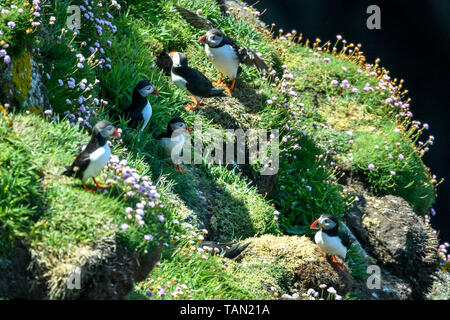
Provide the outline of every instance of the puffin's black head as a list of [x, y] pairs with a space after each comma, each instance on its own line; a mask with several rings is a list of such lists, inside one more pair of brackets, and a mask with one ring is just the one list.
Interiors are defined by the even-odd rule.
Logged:
[[208, 46], [213, 48], [219, 46], [223, 40], [224, 36], [222, 32], [220, 30], [216, 29], [210, 29], [207, 33], [198, 40], [199, 43], [208, 44]]
[[169, 53], [169, 55], [171, 58], [173, 67], [187, 67], [188, 65], [188, 61], [186, 55], [183, 53], [173, 51]]
[[100, 134], [103, 138], [107, 138], [113, 136], [114, 138], [118, 138], [119, 136], [117, 129], [108, 121], [104, 120], [97, 122], [95, 126], [93, 128], [93, 136]]
[[134, 90], [138, 92], [141, 96], [145, 97], [150, 94], [153, 94], [157, 95], [159, 94], [157, 89], [147, 80], [143, 80], [139, 81]]
[[177, 130], [187, 130], [190, 134], [191, 132], [191, 131], [189, 127], [182, 118], [178, 117], [175, 117], [169, 122], [167, 131], [169, 132], [167, 133], [171, 133]]
[[319, 219], [315, 220], [311, 226], [310, 225], [310, 229], [317, 229], [332, 230], [339, 227], [338, 220], [333, 216], [328, 214], [324, 214], [319, 217]]

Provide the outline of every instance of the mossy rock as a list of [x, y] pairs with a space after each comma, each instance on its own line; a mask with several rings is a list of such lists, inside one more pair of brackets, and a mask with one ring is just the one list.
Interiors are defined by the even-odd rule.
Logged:
[[[242, 254], [240, 260], [243, 265], [268, 264], [277, 264], [286, 270], [289, 280], [289, 287], [296, 289], [303, 293], [310, 288], [318, 290], [321, 284], [325, 284], [336, 289], [339, 295], [344, 295], [350, 290], [352, 279], [350, 272], [347, 268], [342, 271], [327, 258], [326, 254], [317, 247], [310, 239], [305, 236], [282, 236], [264, 235], [258, 238], [254, 238], [246, 239], [245, 242], [251, 242], [251, 244]], [[270, 282], [270, 278], [266, 282]]]
[[421, 218], [415, 214], [411, 207], [404, 199], [393, 196], [387, 196], [380, 198], [366, 196], [362, 205], [358, 207], [356, 211], [346, 216], [347, 224], [370, 255], [377, 259], [377, 263], [392, 274], [410, 283], [413, 288], [413, 295], [419, 299], [428, 289], [432, 281], [432, 275], [437, 271], [439, 264], [439, 258], [437, 250], [438, 244], [437, 236], [429, 226], [425, 224]]

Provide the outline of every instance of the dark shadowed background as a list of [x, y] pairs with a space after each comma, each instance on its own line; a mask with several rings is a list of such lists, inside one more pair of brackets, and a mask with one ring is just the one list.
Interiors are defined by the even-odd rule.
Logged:
[[[382, 66], [391, 71], [391, 77], [405, 80], [404, 88], [408, 89], [412, 100], [411, 107], [415, 120], [430, 124], [430, 129], [426, 134], [435, 135], [435, 143], [424, 157], [424, 161], [438, 178], [450, 178], [449, 171], [450, 156], [449, 145], [450, 131], [449, 127], [450, 41], [450, 0], [432, 0], [421, 2], [403, 0], [389, 1], [343, 0], [261, 0], [253, 6], [261, 12], [268, 9], [261, 17], [266, 24], [276, 23], [275, 31], [281, 28], [287, 33], [293, 29], [314, 41], [318, 37], [324, 42], [335, 39], [336, 35], [340, 34], [349, 42], [362, 43], [362, 50], [370, 63], [380, 57]], [[434, 208], [437, 213], [431, 220], [434, 228], [440, 230], [441, 240], [450, 242], [450, 214], [449, 209], [450, 193], [449, 182], [446, 181], [438, 187], [438, 197]], [[381, 30], [369, 30], [366, 26], [366, 21], [370, 15], [366, 13], [367, 7], [374, 4], [381, 8]], [[252, 0], [247, 0], [248, 4], [253, 4]]]

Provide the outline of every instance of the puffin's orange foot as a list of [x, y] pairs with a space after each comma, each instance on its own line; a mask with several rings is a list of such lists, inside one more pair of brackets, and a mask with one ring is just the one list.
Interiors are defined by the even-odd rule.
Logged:
[[88, 188], [86, 184], [83, 182], [82, 183], [82, 184], [85, 190], [92, 193], [96, 193], [96, 190]]
[[218, 85], [222, 85], [224, 84], [222, 80], [223, 75], [224, 74], [220, 73], [220, 76], [218, 80], [219, 81], [213, 82], [213, 84]]
[[334, 255], [332, 255], [332, 262], [337, 263], [338, 262], [336, 256]]
[[100, 188], [107, 188], [110, 186], [106, 185], [100, 184], [94, 179], [96, 178], [92, 178], [94, 182], [95, 187]]
[[185, 110], [189, 111], [193, 110], [197, 110], [199, 105], [202, 101], [199, 102], [196, 97], [192, 96], [191, 99], [194, 103], [193, 105], [189, 105], [185, 107]]
[[231, 93], [234, 88], [236, 80], [232, 80], [232, 81], [231, 85], [226, 87], [225, 90], [227, 93]]
[[179, 173], [184, 173], [188, 172], [179, 165], [177, 165], [175, 169], [175, 170], [181, 172]]
[[342, 263], [337, 266], [342, 270], [344, 270], [345, 266], [345, 261], [342, 262]]

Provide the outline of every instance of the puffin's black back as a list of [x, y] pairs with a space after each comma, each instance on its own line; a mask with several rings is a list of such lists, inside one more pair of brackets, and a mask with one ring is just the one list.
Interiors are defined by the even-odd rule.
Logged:
[[194, 95], [200, 97], [226, 96], [223, 94], [224, 89], [218, 89], [214, 87], [209, 79], [201, 72], [195, 69], [188, 66], [188, 61], [186, 55], [183, 53], [178, 53], [180, 57], [180, 66], [176, 67], [172, 65], [172, 72], [177, 75], [181, 77], [187, 81], [186, 86], [187, 90]]
[[321, 217], [327, 218], [331, 220], [336, 223], [336, 227], [330, 230], [323, 230], [327, 235], [332, 236], [338, 236], [341, 240], [342, 244], [348, 249], [354, 241], [344, 232], [339, 231], [339, 222], [336, 217], [333, 216], [329, 214], [325, 214]]

